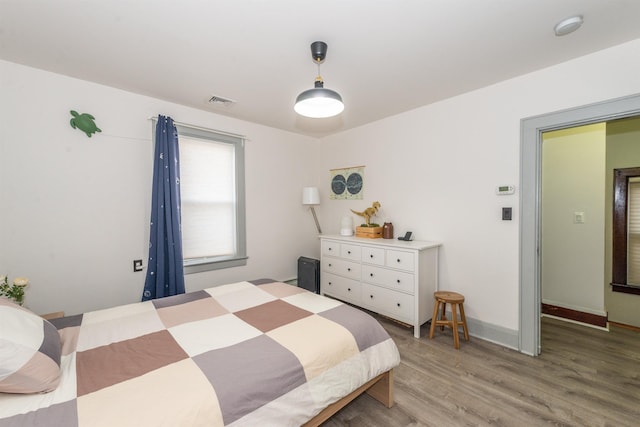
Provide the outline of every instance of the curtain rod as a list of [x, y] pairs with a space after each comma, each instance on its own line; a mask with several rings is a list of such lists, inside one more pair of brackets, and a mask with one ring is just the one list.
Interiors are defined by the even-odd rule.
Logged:
[[[249, 140], [246, 136], [218, 130], [199, 126], [173, 120], [174, 124], [190, 128], [199, 130], [215, 132], [219, 134], [233, 137], [240, 138], [244, 140]], [[158, 121], [158, 116], [152, 116], [147, 119], [153, 121]]]

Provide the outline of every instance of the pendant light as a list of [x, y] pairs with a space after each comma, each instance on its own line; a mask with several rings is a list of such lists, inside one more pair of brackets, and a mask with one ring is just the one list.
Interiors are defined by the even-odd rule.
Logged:
[[311, 44], [311, 51], [313, 60], [318, 66], [318, 76], [316, 77], [313, 89], [306, 90], [298, 95], [294, 108], [297, 113], [303, 116], [313, 118], [325, 118], [334, 116], [339, 114], [344, 110], [344, 106], [341, 96], [336, 92], [332, 90], [324, 88], [324, 83], [320, 73], [320, 64], [325, 60], [327, 49], [327, 44], [321, 41], [317, 41]]

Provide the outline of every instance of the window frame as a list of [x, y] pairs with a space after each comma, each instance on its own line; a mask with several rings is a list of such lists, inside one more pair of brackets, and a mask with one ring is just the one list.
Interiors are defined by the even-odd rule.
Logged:
[[236, 228], [235, 235], [237, 246], [235, 255], [231, 256], [210, 258], [183, 259], [184, 274], [190, 274], [247, 265], [246, 224], [245, 179], [245, 162], [244, 157], [245, 138], [241, 136], [223, 132], [176, 123], [179, 142], [181, 135], [220, 143], [226, 143], [234, 145], [235, 175], [235, 196], [236, 200], [235, 211]]
[[613, 292], [617, 292], [640, 295], [640, 286], [627, 283], [627, 271], [628, 241], [627, 235], [628, 229], [628, 186], [629, 178], [640, 177], [640, 167], [626, 168], [614, 169], [614, 190], [613, 205], [612, 228], [612, 277], [611, 288]]

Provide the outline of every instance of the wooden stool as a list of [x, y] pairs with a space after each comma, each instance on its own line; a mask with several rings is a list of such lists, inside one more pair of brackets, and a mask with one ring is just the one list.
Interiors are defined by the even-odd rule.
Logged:
[[[440, 326], [441, 330], [446, 326], [452, 328], [454, 340], [454, 347], [459, 350], [459, 342], [458, 329], [461, 325], [463, 329], [465, 340], [469, 342], [469, 337], [464, 309], [463, 305], [464, 301], [464, 296], [458, 293], [449, 291], [436, 291], [434, 294], [435, 301], [433, 314], [431, 324], [429, 338], [432, 340], [436, 326]], [[447, 303], [451, 304], [452, 315], [452, 319], [448, 320], [446, 316], [446, 307]], [[441, 316], [438, 320], [438, 313], [441, 304]], [[458, 306], [460, 313], [460, 320], [458, 320], [457, 310]]]

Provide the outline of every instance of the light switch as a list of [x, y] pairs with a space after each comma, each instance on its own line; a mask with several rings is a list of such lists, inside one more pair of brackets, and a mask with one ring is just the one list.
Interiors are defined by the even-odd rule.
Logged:
[[511, 221], [512, 219], [512, 208], [510, 207], [503, 207], [502, 210], [502, 220], [505, 221]]
[[574, 212], [574, 224], [584, 224], [585, 220], [585, 216], [584, 212]]

